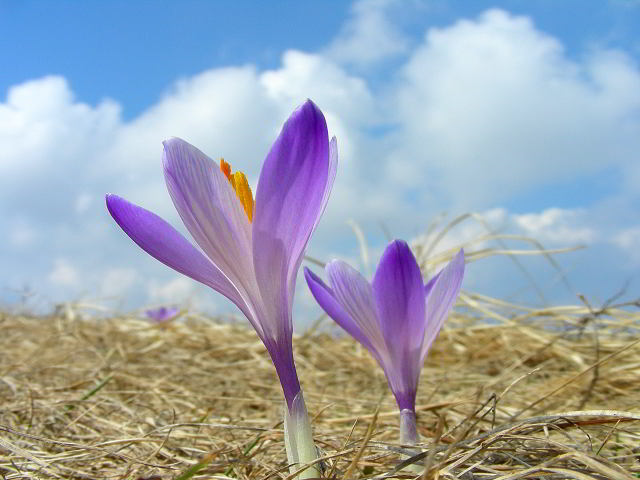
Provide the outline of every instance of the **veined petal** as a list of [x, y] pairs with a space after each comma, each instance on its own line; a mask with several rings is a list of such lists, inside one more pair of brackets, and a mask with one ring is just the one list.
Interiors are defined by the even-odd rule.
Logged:
[[[168, 190], [175, 206], [188, 231], [207, 256], [229, 279], [239, 291], [240, 295], [253, 311], [258, 294], [253, 270], [251, 250], [251, 228], [245, 211], [235, 192], [224, 174], [215, 163], [197, 148], [178, 138], [173, 138], [164, 142], [163, 162], [165, 178]], [[254, 311], [248, 318], [261, 337], [264, 333]]]
[[336, 136], [334, 136], [329, 143], [329, 159], [328, 176], [319, 212], [312, 230], [313, 231], [317, 225], [327, 205], [329, 196], [331, 192], [337, 172], [338, 160], [338, 149]]
[[[368, 281], [356, 270], [343, 261], [333, 260], [325, 268], [332, 289], [330, 293], [360, 332], [355, 338], [371, 351], [383, 367], [387, 363], [388, 355], [384, 337], [380, 328], [380, 321], [377, 315], [373, 291]], [[354, 329], [347, 322], [344, 326], [339, 322], [350, 334], [349, 328]], [[361, 341], [364, 337], [368, 342]]]
[[[292, 329], [290, 317], [283, 321], [279, 318], [284, 314], [290, 316], [291, 307], [296, 274], [306, 245], [326, 202], [330, 173], [328, 132], [325, 120], [321, 112], [311, 101], [307, 101], [290, 116], [266, 158], [258, 182], [252, 226], [253, 244], [253, 260], [257, 281], [265, 303], [273, 305], [276, 309], [267, 321], [278, 322], [272, 326], [273, 330]], [[288, 332], [279, 331], [279, 336]]]
[[304, 274], [309, 288], [317, 302], [326, 313], [348, 333], [358, 341], [370, 351], [376, 351], [368, 337], [362, 331], [360, 327], [345, 310], [336, 298], [332, 289], [328, 286], [316, 275], [309, 268], [304, 267]]
[[424, 288], [425, 296], [425, 298], [427, 298], [436, 281], [437, 281], [439, 277], [442, 272], [442, 270], [441, 270], [428, 281]]
[[157, 215], [116, 195], [108, 194], [106, 198], [107, 208], [114, 219], [127, 235], [146, 252], [161, 262], [177, 271], [194, 279], [212, 288], [228, 298], [241, 309], [247, 315], [247, 307], [233, 285], [218, 268], [169, 224]]
[[425, 306], [424, 285], [419, 267], [408, 245], [404, 241], [395, 240], [386, 247], [373, 279], [373, 291], [378, 315], [381, 320], [381, 328], [390, 357], [389, 365], [385, 369], [388, 382], [400, 409], [414, 410], [417, 389], [421, 367], [421, 354], [425, 325]]
[[378, 265], [372, 284], [378, 315], [382, 322], [381, 327], [382, 332], [389, 349], [396, 357], [403, 357], [410, 353], [415, 353], [417, 363], [419, 358], [425, 326], [425, 300], [424, 287], [420, 269], [406, 241], [396, 240], [387, 246]]
[[464, 275], [465, 262], [464, 257], [464, 251], [461, 249], [456, 255], [438, 275], [430, 290], [426, 299], [426, 325], [424, 341], [421, 356], [423, 360], [440, 330], [459, 293]]

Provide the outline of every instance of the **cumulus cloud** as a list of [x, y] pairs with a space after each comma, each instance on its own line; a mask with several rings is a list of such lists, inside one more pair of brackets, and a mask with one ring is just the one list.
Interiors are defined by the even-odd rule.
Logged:
[[[99, 151], [109, 144], [119, 123], [120, 106], [107, 99], [95, 108], [74, 100], [72, 91], [64, 77], [52, 76], [26, 82], [10, 88], [5, 102], [0, 104], [0, 139], [4, 146], [0, 155], [0, 174], [3, 178], [0, 198], [4, 201], [31, 193], [32, 213], [41, 212], [41, 219], [47, 217], [53, 207], [64, 208], [77, 186], [88, 180], [80, 174], [87, 171], [86, 163], [90, 162], [90, 158], [84, 157], [86, 153]], [[38, 193], [51, 191], [55, 186], [57, 191], [57, 196], [43, 195]]]
[[337, 37], [327, 49], [327, 56], [341, 63], [353, 64], [359, 66], [366, 66], [405, 52], [408, 47], [409, 41], [397, 25], [391, 22], [389, 18], [389, 13], [399, 2], [395, 0], [359, 0], [352, 5], [350, 18], [346, 21]]
[[529, 18], [513, 16], [501, 10], [490, 10], [475, 20], [462, 20], [449, 27], [428, 30], [423, 43], [411, 55], [402, 72], [402, 80], [397, 88], [398, 149], [392, 155], [396, 176], [407, 188], [425, 186], [463, 208], [485, 206], [506, 201], [514, 195], [547, 184], [562, 183], [568, 179], [585, 178], [612, 166], [626, 169], [637, 163], [640, 140], [638, 109], [640, 105], [640, 74], [636, 65], [623, 52], [607, 50], [587, 52], [580, 62], [569, 58], [558, 40], [536, 29]]

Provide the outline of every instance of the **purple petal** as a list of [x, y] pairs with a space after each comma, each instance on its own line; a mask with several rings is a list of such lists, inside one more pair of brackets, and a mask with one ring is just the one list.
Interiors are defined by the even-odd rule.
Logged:
[[261, 172], [256, 194], [254, 217], [252, 226], [253, 238], [253, 258], [257, 281], [266, 302], [273, 302], [290, 312], [296, 275], [307, 243], [326, 202], [335, 165], [330, 165], [328, 133], [325, 119], [321, 112], [311, 101], [307, 101], [290, 116], [266, 158]]
[[[380, 362], [383, 367], [387, 364], [388, 358], [386, 343], [380, 327], [381, 321], [376, 310], [374, 293], [369, 282], [355, 269], [346, 263], [338, 260], [332, 260], [325, 268], [334, 297], [353, 321], [360, 331], [361, 337], [365, 337], [370, 345], [369, 349]], [[354, 337], [366, 346], [358, 336]]]
[[247, 309], [235, 288], [220, 270], [168, 223], [154, 213], [135, 205], [116, 195], [108, 194], [106, 198], [107, 208], [114, 219], [129, 237], [144, 250], [159, 261], [179, 272], [188, 276], [210, 287], [227, 297], [245, 313]]
[[291, 332], [282, 337], [274, 337], [267, 335], [262, 340], [272, 360], [282, 387], [287, 404], [290, 409], [296, 396], [301, 390], [293, 356]]
[[218, 166], [201, 151], [181, 139], [174, 138], [164, 142], [163, 162], [166, 183], [173, 202], [188, 231], [207, 256], [229, 279], [241, 291], [243, 298], [255, 297], [251, 256], [251, 231], [247, 216], [231, 185]]
[[379, 317], [382, 321], [381, 330], [391, 353], [397, 350], [399, 354], [404, 355], [409, 351], [419, 353], [424, 336], [425, 312], [425, 302], [424, 287], [420, 269], [408, 245], [404, 241], [394, 240], [385, 250], [376, 271], [373, 281], [373, 290]]
[[433, 286], [438, 279], [440, 275], [442, 272], [442, 270], [439, 272], [429, 280], [425, 286], [424, 290], [425, 294], [425, 298], [427, 298]]
[[338, 160], [338, 150], [336, 137], [334, 135], [329, 144], [329, 159], [328, 176], [321, 204], [321, 208], [317, 216], [316, 221], [312, 229], [312, 233], [314, 231], [326, 207], [337, 172]]
[[372, 287], [362, 275], [346, 263], [335, 260], [326, 265], [326, 270], [332, 289], [305, 267], [305, 276], [309, 286], [316, 300], [325, 311], [331, 317], [346, 331], [370, 351], [384, 371], [390, 386], [399, 403], [405, 408], [415, 403], [415, 388], [406, 388], [402, 382], [402, 376], [397, 374], [397, 369], [391, 356], [380, 329], [380, 322], [377, 317]]
[[[304, 271], [305, 278], [310, 289], [316, 301], [327, 314], [339, 325], [353, 337], [370, 351], [376, 351], [369, 338], [363, 331], [359, 324], [355, 322], [343, 306], [337, 299], [333, 290], [308, 268], [305, 266]], [[378, 321], [374, 318], [368, 320], [364, 320], [370, 322], [375, 329]], [[364, 322], [360, 317], [360, 323]], [[379, 333], [374, 335], [379, 337]], [[381, 342], [380, 338], [377, 342]]]
[[382, 322], [381, 327], [390, 357], [389, 365], [385, 370], [390, 387], [394, 394], [399, 408], [413, 410], [415, 406], [415, 400], [421, 367], [421, 349], [424, 337], [425, 321], [425, 306], [424, 285], [419, 267], [407, 243], [396, 239], [385, 249], [373, 279], [373, 290], [379, 317]]
[[426, 324], [425, 337], [422, 352], [422, 360], [425, 357], [431, 345], [437, 336], [449, 312], [454, 304], [460, 290], [464, 274], [465, 263], [464, 258], [464, 251], [461, 249], [458, 253], [440, 273], [438, 273], [437, 278], [429, 292], [426, 301]]

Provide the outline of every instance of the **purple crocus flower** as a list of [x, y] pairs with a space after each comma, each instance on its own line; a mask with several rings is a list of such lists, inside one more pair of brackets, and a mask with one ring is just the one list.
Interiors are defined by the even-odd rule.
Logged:
[[179, 313], [179, 308], [174, 306], [175, 307], [163, 307], [158, 308], [145, 310], [146, 317], [155, 323], [162, 323], [172, 319]]
[[[290, 462], [306, 462], [316, 458], [309, 423], [292, 353], [292, 307], [297, 273], [308, 241], [324, 210], [335, 178], [338, 158], [336, 137], [329, 142], [325, 118], [317, 106], [309, 100], [293, 112], [266, 157], [260, 175], [254, 202], [246, 177], [240, 171], [232, 174], [230, 165], [222, 160], [220, 167], [198, 149], [178, 138], [165, 141], [163, 157], [164, 174], [169, 193], [184, 224], [198, 246], [192, 244], [160, 217], [115, 195], [106, 195], [107, 207], [113, 218], [131, 239], [149, 254], [170, 267], [210, 287], [228, 298], [243, 312], [265, 345], [272, 359], [282, 386], [286, 402], [285, 423], [288, 428], [286, 441]], [[318, 474], [310, 467], [308, 475]]]
[[344, 262], [333, 260], [325, 267], [330, 286], [326, 284], [309, 269], [305, 267], [305, 277], [313, 295], [322, 308], [345, 330], [370, 351], [384, 371], [401, 413], [401, 442], [407, 444], [417, 443], [417, 433], [415, 423], [415, 403], [420, 371], [427, 353], [454, 303], [460, 289], [464, 272], [464, 253], [461, 249], [451, 262], [425, 285], [418, 265], [409, 247], [404, 241], [396, 240], [388, 245], [383, 254], [371, 284], [357, 271]]

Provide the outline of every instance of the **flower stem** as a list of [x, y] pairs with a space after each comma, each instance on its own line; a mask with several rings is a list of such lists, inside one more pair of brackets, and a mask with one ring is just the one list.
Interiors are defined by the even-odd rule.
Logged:
[[[400, 443], [403, 445], [408, 445], [412, 446], [418, 443], [419, 439], [417, 431], [415, 411], [408, 409], [403, 409], [400, 413]], [[424, 469], [420, 462], [407, 466], [406, 470], [416, 473], [422, 473]], [[414, 454], [420, 453], [417, 449]]]
[[[313, 462], [317, 459], [317, 450], [313, 441], [311, 426], [303, 396], [301, 389], [296, 395], [289, 410], [286, 401], [284, 408], [284, 429], [286, 450], [291, 473], [293, 473], [306, 464]], [[319, 466], [317, 463], [305, 470], [298, 475], [298, 479], [318, 478], [321, 474]]]
[[400, 413], [400, 443], [404, 445], [416, 445], [418, 442], [418, 436], [416, 424], [416, 416], [414, 411], [407, 409], [403, 409]]

